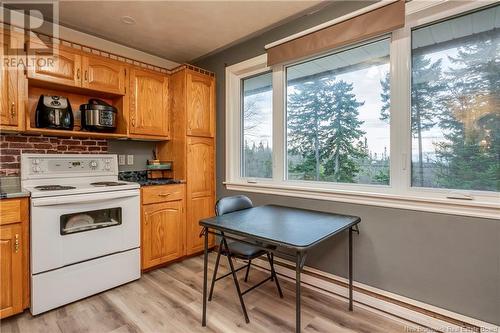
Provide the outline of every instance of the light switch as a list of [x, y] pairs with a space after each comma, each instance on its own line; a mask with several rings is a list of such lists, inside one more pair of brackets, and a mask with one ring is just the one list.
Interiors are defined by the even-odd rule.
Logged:
[[134, 163], [134, 155], [127, 155], [127, 164], [129, 165], [133, 165]]
[[125, 162], [125, 155], [118, 155], [118, 159], [119, 159], [118, 163], [119, 165], [123, 165], [127, 164]]

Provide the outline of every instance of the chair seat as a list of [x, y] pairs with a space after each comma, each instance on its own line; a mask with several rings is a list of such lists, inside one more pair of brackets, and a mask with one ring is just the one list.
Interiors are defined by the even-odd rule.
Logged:
[[[267, 253], [268, 252], [252, 245], [236, 241], [227, 243], [232, 256], [238, 258], [247, 260], [256, 258]], [[222, 254], [226, 254], [224, 248], [222, 250]]]

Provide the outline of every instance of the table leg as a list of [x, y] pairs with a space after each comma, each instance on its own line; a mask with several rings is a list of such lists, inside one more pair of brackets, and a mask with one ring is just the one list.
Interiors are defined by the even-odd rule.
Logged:
[[202, 322], [202, 326], [205, 327], [206, 326], [207, 294], [207, 286], [208, 264], [208, 230], [209, 229], [205, 228], [204, 233], [204, 270], [203, 291], [203, 307]]
[[348, 247], [349, 247], [348, 253], [349, 259], [348, 266], [349, 264], [349, 311], [353, 311], [353, 256], [352, 235], [353, 231], [352, 228], [349, 228], [349, 243]]
[[297, 253], [296, 264], [296, 333], [300, 333], [301, 331], [301, 275], [302, 255], [299, 251], [299, 253]]

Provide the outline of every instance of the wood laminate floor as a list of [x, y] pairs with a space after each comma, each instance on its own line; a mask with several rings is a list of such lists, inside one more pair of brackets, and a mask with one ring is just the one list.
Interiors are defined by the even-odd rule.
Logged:
[[[284, 294], [284, 300], [278, 297], [274, 283], [269, 282], [244, 296], [250, 319], [250, 324], [245, 323], [231, 276], [216, 282], [213, 302], [208, 303], [208, 325], [204, 329], [200, 324], [202, 300], [203, 260], [200, 255], [145, 274], [139, 280], [34, 317], [28, 311], [13, 317], [2, 320], [0, 324], [0, 333], [21, 332], [100, 332], [173, 332], [177, 333], [198, 332], [208, 333], [219, 332], [235, 333], [240, 332], [271, 333], [294, 332], [295, 308], [294, 283], [281, 278], [281, 284]], [[376, 333], [405, 332], [405, 328], [402, 324], [364, 309], [355, 306], [354, 312], [347, 312], [347, 303], [304, 287], [302, 294], [302, 332], [351, 332]], [[266, 273], [253, 268], [250, 272], [249, 284], [243, 283], [244, 269], [238, 273], [244, 289], [266, 277]], [[215, 254], [211, 254], [209, 276], [211, 275]], [[227, 259], [220, 262], [225, 265], [218, 272], [226, 272]]]

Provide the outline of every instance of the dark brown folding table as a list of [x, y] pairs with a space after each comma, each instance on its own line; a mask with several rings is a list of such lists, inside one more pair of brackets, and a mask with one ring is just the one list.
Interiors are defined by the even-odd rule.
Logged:
[[[296, 265], [296, 333], [301, 331], [301, 272], [305, 264], [308, 250], [320, 243], [343, 231], [348, 230], [349, 236], [348, 254], [349, 276], [349, 310], [352, 311], [352, 281], [353, 275], [352, 232], [358, 232], [357, 225], [362, 220], [358, 217], [272, 205], [265, 205], [204, 219], [199, 222], [203, 227], [204, 243], [204, 268], [202, 325], [206, 327], [207, 293], [208, 254], [208, 233], [214, 234], [225, 239], [242, 241], [272, 252], [278, 256], [295, 261]], [[239, 291], [239, 285], [230, 259], [230, 264], [236, 286]], [[240, 300], [245, 316], [247, 316], [241, 293], [239, 292]]]

